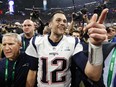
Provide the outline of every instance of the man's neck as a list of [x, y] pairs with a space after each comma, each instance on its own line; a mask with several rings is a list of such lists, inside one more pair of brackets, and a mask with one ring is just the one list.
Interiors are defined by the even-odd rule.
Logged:
[[25, 34], [24, 36], [27, 38], [32, 38], [34, 36], [34, 32], [32, 35], [32, 33], [30, 34]]
[[62, 39], [63, 35], [57, 36], [59, 35], [51, 34], [49, 37], [49, 39], [53, 41], [54, 42], [58, 42]]

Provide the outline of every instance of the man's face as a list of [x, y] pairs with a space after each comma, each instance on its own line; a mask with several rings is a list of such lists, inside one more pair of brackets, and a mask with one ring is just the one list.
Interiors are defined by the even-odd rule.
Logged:
[[80, 36], [79, 32], [73, 32], [72, 35], [73, 36], [77, 38], [77, 37], [81, 37]]
[[3, 37], [2, 43], [3, 47], [3, 51], [6, 57], [6, 58], [11, 59], [13, 59], [17, 57], [18, 54], [19, 56], [19, 50], [21, 46], [18, 41], [17, 41], [15, 37], [10, 36], [7, 36]]
[[112, 39], [116, 34], [116, 30], [114, 28], [110, 27], [109, 30], [109, 32], [107, 34], [109, 39]]
[[63, 35], [67, 27], [67, 20], [65, 15], [60, 13], [58, 13], [54, 15], [52, 21], [50, 23], [51, 32], [58, 35]]
[[33, 33], [35, 28], [34, 23], [30, 20], [25, 20], [23, 23], [23, 32], [27, 34], [32, 33]]

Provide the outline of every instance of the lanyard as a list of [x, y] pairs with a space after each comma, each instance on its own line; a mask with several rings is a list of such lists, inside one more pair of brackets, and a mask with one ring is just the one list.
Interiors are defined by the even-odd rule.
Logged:
[[26, 47], [25, 35], [23, 33], [22, 38], [22, 45], [24, 52]]
[[23, 40], [23, 48], [25, 51], [26, 45], [25, 40]]
[[115, 48], [112, 55], [110, 63], [108, 75], [107, 82], [107, 86], [110, 87], [112, 79], [113, 72], [114, 70], [114, 66], [116, 55], [116, 48]]
[[[8, 80], [8, 59], [6, 59], [5, 68], [5, 82], [9, 81]], [[15, 72], [16, 60], [13, 65], [12, 76], [12, 81], [14, 81]]]

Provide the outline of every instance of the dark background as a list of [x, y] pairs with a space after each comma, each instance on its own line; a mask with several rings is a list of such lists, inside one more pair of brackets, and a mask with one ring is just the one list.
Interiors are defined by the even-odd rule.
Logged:
[[[47, 9], [45, 12], [43, 9], [43, 0], [14, 0], [14, 9], [15, 11], [13, 15], [13, 18], [18, 15], [19, 16], [21, 16], [23, 18], [29, 18], [30, 13], [33, 9], [33, 7], [37, 8], [35, 9], [38, 10], [39, 14], [40, 17], [44, 19], [45, 18], [49, 17], [50, 14], [56, 10], [60, 10], [58, 9], [65, 11], [68, 17], [69, 16], [70, 16], [71, 13], [75, 11], [76, 12], [82, 9], [84, 6], [85, 4], [85, 6], [88, 10], [88, 14], [91, 15], [92, 15], [94, 10], [98, 5], [103, 4], [104, 1], [102, 0], [47, 0]], [[0, 0], [3, 3], [0, 3], [0, 11], [2, 11], [2, 14], [0, 14], [1, 19], [2, 18], [7, 17], [8, 19], [8, 15], [6, 15], [6, 13], [8, 10], [8, 0]], [[116, 0], [109, 0], [108, 4], [107, 2], [107, 7], [110, 9], [109, 14], [109, 18], [111, 18], [110, 15], [111, 17], [113, 13], [114, 17], [116, 17]], [[74, 8], [75, 5], [75, 10]], [[12, 17], [11, 18], [12, 20]]]

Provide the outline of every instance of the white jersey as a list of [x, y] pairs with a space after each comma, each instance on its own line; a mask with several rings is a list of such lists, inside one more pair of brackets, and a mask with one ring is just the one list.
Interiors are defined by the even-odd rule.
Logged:
[[34, 43], [36, 45], [34, 46], [32, 42], [34, 41], [32, 40], [30, 41], [30, 45], [28, 47], [26, 51], [27, 54], [32, 56], [35, 57], [39, 58], [38, 71], [38, 87], [69, 87], [71, 82], [71, 73], [69, 68], [71, 60], [71, 56], [83, 50], [83, 48], [81, 44], [79, 43], [76, 44], [76, 42], [75, 38], [69, 36], [67, 37], [68, 36], [63, 36], [62, 40], [59, 42], [57, 46], [52, 46], [49, 41], [47, 35], [46, 35], [42, 37], [41, 36], [37, 36]]

